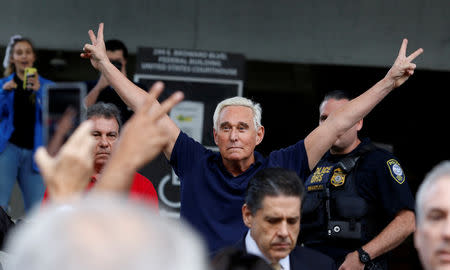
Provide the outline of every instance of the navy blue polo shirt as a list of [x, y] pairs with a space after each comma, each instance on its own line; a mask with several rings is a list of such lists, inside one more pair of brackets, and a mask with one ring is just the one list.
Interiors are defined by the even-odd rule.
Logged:
[[224, 247], [232, 245], [242, 238], [248, 229], [243, 223], [241, 210], [244, 200], [246, 189], [249, 181], [255, 173], [264, 168], [273, 167], [280, 167], [294, 171], [304, 180], [310, 173], [307, 156], [303, 139], [291, 146], [270, 153], [268, 157], [264, 157], [259, 153], [255, 151], [255, 162], [241, 175], [234, 177], [224, 167], [220, 153], [211, 151], [182, 132], [181, 131], [172, 151], [170, 163], [181, 182], [181, 217], [188, 221], [204, 238], [208, 244], [210, 252], [214, 252]]

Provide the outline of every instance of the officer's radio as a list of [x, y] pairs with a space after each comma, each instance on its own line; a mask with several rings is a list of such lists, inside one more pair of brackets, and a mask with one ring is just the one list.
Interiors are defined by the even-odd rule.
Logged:
[[333, 238], [354, 239], [362, 239], [361, 224], [360, 222], [335, 221], [329, 221], [328, 224], [328, 233], [329, 237]]
[[362, 231], [361, 220], [368, 212], [368, 206], [364, 199], [356, 196], [350, 196], [340, 196], [334, 199], [335, 210], [335, 214], [333, 218], [328, 214], [328, 236], [332, 238], [355, 239], [363, 239]]
[[[341, 220], [332, 220], [331, 210], [329, 205], [331, 198], [329, 184], [326, 189], [326, 208], [328, 220], [328, 236], [331, 238], [354, 239], [359, 240], [363, 238], [360, 219], [364, 217], [368, 212], [368, 206], [364, 199], [363, 199], [358, 196], [353, 196], [345, 195], [334, 198], [334, 203], [336, 211], [336, 216], [342, 218]], [[352, 155], [342, 159], [342, 160], [335, 165], [348, 175], [356, 165], [360, 157], [373, 149], [373, 145], [370, 144], [362, 148], [357, 152]], [[354, 180], [349, 184], [354, 185]]]

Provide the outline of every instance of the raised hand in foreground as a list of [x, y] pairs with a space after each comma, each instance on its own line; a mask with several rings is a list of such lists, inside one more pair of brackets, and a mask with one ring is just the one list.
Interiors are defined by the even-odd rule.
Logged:
[[157, 82], [150, 90], [143, 105], [137, 110], [124, 127], [118, 144], [109, 161], [96, 188], [102, 190], [121, 191], [125, 191], [129, 189], [134, 173], [161, 153], [164, 148], [169, 142], [170, 138], [168, 132], [161, 123], [167, 112], [183, 99], [183, 92], [176, 92], [158, 106], [152, 106], [164, 88], [162, 82]]
[[38, 148], [35, 155], [36, 162], [39, 167], [50, 197], [54, 201], [63, 201], [77, 196], [82, 193], [90, 181], [90, 177], [93, 173], [93, 162], [94, 156], [95, 140], [90, 133], [92, 128], [92, 122], [88, 120], [82, 123], [68, 140], [61, 148], [55, 157], [51, 156], [44, 147]]

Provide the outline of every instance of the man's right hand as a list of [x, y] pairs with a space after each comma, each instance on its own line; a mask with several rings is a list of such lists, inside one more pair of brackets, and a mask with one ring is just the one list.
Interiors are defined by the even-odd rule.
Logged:
[[80, 56], [83, 58], [90, 59], [92, 65], [96, 70], [101, 70], [101, 63], [110, 63], [106, 53], [106, 49], [104, 41], [103, 32], [104, 24], [100, 22], [98, 30], [96, 37], [93, 30], [89, 30], [88, 33], [92, 44], [85, 44], [83, 48], [83, 52]]
[[[104, 27], [103, 23], [100, 23], [97, 35], [96, 37], [93, 31], [89, 29], [89, 34], [92, 44], [86, 44], [83, 49], [85, 51], [81, 55], [81, 57], [89, 59], [94, 67], [100, 70], [100, 71], [124, 102], [129, 107], [136, 112], [144, 105], [145, 101], [150, 99], [150, 102], [147, 107], [150, 106], [149, 113], [160, 110], [160, 105], [154, 95], [149, 94], [144, 90], [138, 87], [132, 82], [119, 70], [110, 62], [107, 56], [104, 41]], [[170, 159], [172, 149], [180, 132], [180, 130], [167, 114], [163, 114], [159, 120], [159, 126], [164, 130], [166, 130], [169, 140], [163, 150], [166, 157]], [[150, 93], [154, 92], [156, 93], [164, 88], [164, 83], [158, 82], [152, 86]], [[90, 102], [85, 99], [86, 106], [90, 106], [91, 102], [95, 102], [95, 100]]]

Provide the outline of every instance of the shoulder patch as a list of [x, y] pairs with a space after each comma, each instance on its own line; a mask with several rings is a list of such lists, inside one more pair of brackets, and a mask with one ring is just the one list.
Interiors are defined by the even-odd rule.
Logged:
[[387, 161], [388, 168], [391, 175], [399, 184], [403, 184], [403, 181], [404, 183], [406, 177], [405, 176], [403, 171], [398, 161], [394, 159], [391, 159]]

